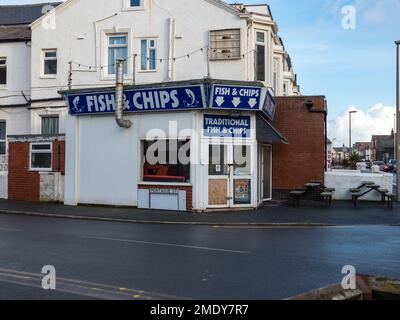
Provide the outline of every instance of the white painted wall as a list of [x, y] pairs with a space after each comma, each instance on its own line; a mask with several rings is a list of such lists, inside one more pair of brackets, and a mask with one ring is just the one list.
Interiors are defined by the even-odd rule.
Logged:
[[[336, 189], [334, 196], [334, 200], [351, 200], [349, 189], [356, 188], [360, 186], [362, 182], [367, 181], [371, 181], [385, 189], [389, 190], [391, 193], [393, 190], [393, 178], [391, 174], [386, 174], [382, 173], [374, 174], [361, 173], [357, 171], [345, 171], [335, 170], [325, 174], [325, 183], [327, 187]], [[381, 201], [381, 195], [377, 192], [372, 192], [364, 197], [360, 198], [360, 201], [368, 200], [369, 201]]]
[[9, 42], [7, 43], [0, 43], [0, 57], [5, 57], [7, 60], [7, 85], [5, 86], [0, 85], [0, 107], [26, 103], [26, 101], [20, 92], [23, 91], [29, 99], [30, 93], [30, 72], [31, 60], [30, 51], [31, 53], [30, 43], [20, 42]]

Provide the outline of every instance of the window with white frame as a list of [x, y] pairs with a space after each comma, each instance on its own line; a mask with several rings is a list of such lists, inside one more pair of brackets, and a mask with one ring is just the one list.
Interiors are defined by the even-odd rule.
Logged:
[[233, 60], [241, 58], [241, 38], [240, 29], [228, 29], [224, 30], [210, 30], [210, 60]]
[[265, 33], [263, 32], [256, 32], [256, 54], [255, 52], [256, 57], [255, 62], [256, 76], [256, 80], [261, 81], [265, 81], [266, 79], [265, 75], [266, 63], [266, 58]]
[[4, 57], [0, 57], [0, 86], [5, 86], [7, 83], [7, 59]]
[[43, 52], [43, 75], [46, 76], [53, 76], [57, 75], [57, 49], [44, 49]]
[[142, 1], [144, 0], [128, 0], [129, 2], [129, 6], [132, 8], [142, 7], [143, 6]]
[[33, 170], [37, 170], [48, 171], [52, 170], [52, 143], [32, 143], [30, 146], [30, 169]]
[[6, 155], [6, 121], [4, 120], [0, 120], [0, 155]]
[[112, 35], [108, 35], [107, 39], [108, 43], [108, 75], [116, 75], [116, 60], [125, 60], [124, 67], [124, 73], [127, 74], [128, 72], [127, 62], [128, 54], [128, 38], [127, 34], [116, 34]]
[[154, 39], [142, 39], [141, 42], [141, 70], [144, 71], [156, 71], [157, 65], [156, 58], [157, 60], [157, 41]]

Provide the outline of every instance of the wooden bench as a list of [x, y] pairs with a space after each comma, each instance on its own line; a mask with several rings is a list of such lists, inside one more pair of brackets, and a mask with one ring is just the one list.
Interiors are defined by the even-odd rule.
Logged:
[[326, 202], [328, 208], [329, 207], [332, 205], [333, 194], [333, 191], [325, 191], [321, 193], [321, 195]]
[[293, 198], [294, 202], [295, 205], [299, 205], [300, 203], [301, 198], [305, 195], [306, 191], [307, 190], [294, 190], [290, 192], [289, 195]]
[[380, 189], [376, 190], [382, 195], [382, 203], [385, 204], [386, 202], [386, 194], [390, 193], [389, 192], [389, 190], [385, 189]]
[[387, 207], [391, 209], [392, 210], [393, 210], [393, 206], [394, 200], [396, 197], [397, 196], [393, 193], [386, 193], [385, 196], [385, 201], [387, 198]]

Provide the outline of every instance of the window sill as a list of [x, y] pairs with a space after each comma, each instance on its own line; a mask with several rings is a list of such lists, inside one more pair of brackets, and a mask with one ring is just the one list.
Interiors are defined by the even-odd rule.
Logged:
[[143, 186], [168, 186], [172, 187], [177, 186], [175, 187], [183, 186], [187, 186], [189, 187], [193, 185], [190, 183], [183, 183], [165, 182], [146, 182], [142, 181], [138, 183], [140, 189], [141, 184]]
[[56, 79], [57, 77], [57, 75], [42, 75], [41, 74], [40, 79]]
[[139, 6], [141, 7], [125, 7], [121, 10], [124, 12], [125, 11], [144, 11], [145, 9], [145, 7], [143, 6]]
[[138, 73], [144, 73], [142, 74], [151, 73], [157, 73], [157, 70], [139, 70]]
[[31, 168], [27, 171], [32, 172], [38, 172], [38, 173], [42, 172], [47, 173], [52, 172], [52, 169], [37, 169]]

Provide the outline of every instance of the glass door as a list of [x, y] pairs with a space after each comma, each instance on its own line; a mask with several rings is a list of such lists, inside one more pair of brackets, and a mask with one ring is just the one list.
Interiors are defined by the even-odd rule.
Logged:
[[220, 144], [209, 144], [209, 154], [208, 177], [208, 206], [211, 208], [220, 208], [229, 207], [229, 184], [230, 168], [228, 160], [228, 145]]
[[262, 182], [261, 180], [262, 197], [263, 201], [267, 201], [272, 199], [272, 146], [268, 145], [264, 145], [262, 146], [261, 147], [261, 176]]
[[213, 208], [242, 207], [248, 207], [252, 206], [252, 187], [251, 166], [251, 145], [219, 144], [214, 145], [209, 145], [208, 189], [208, 207]]

